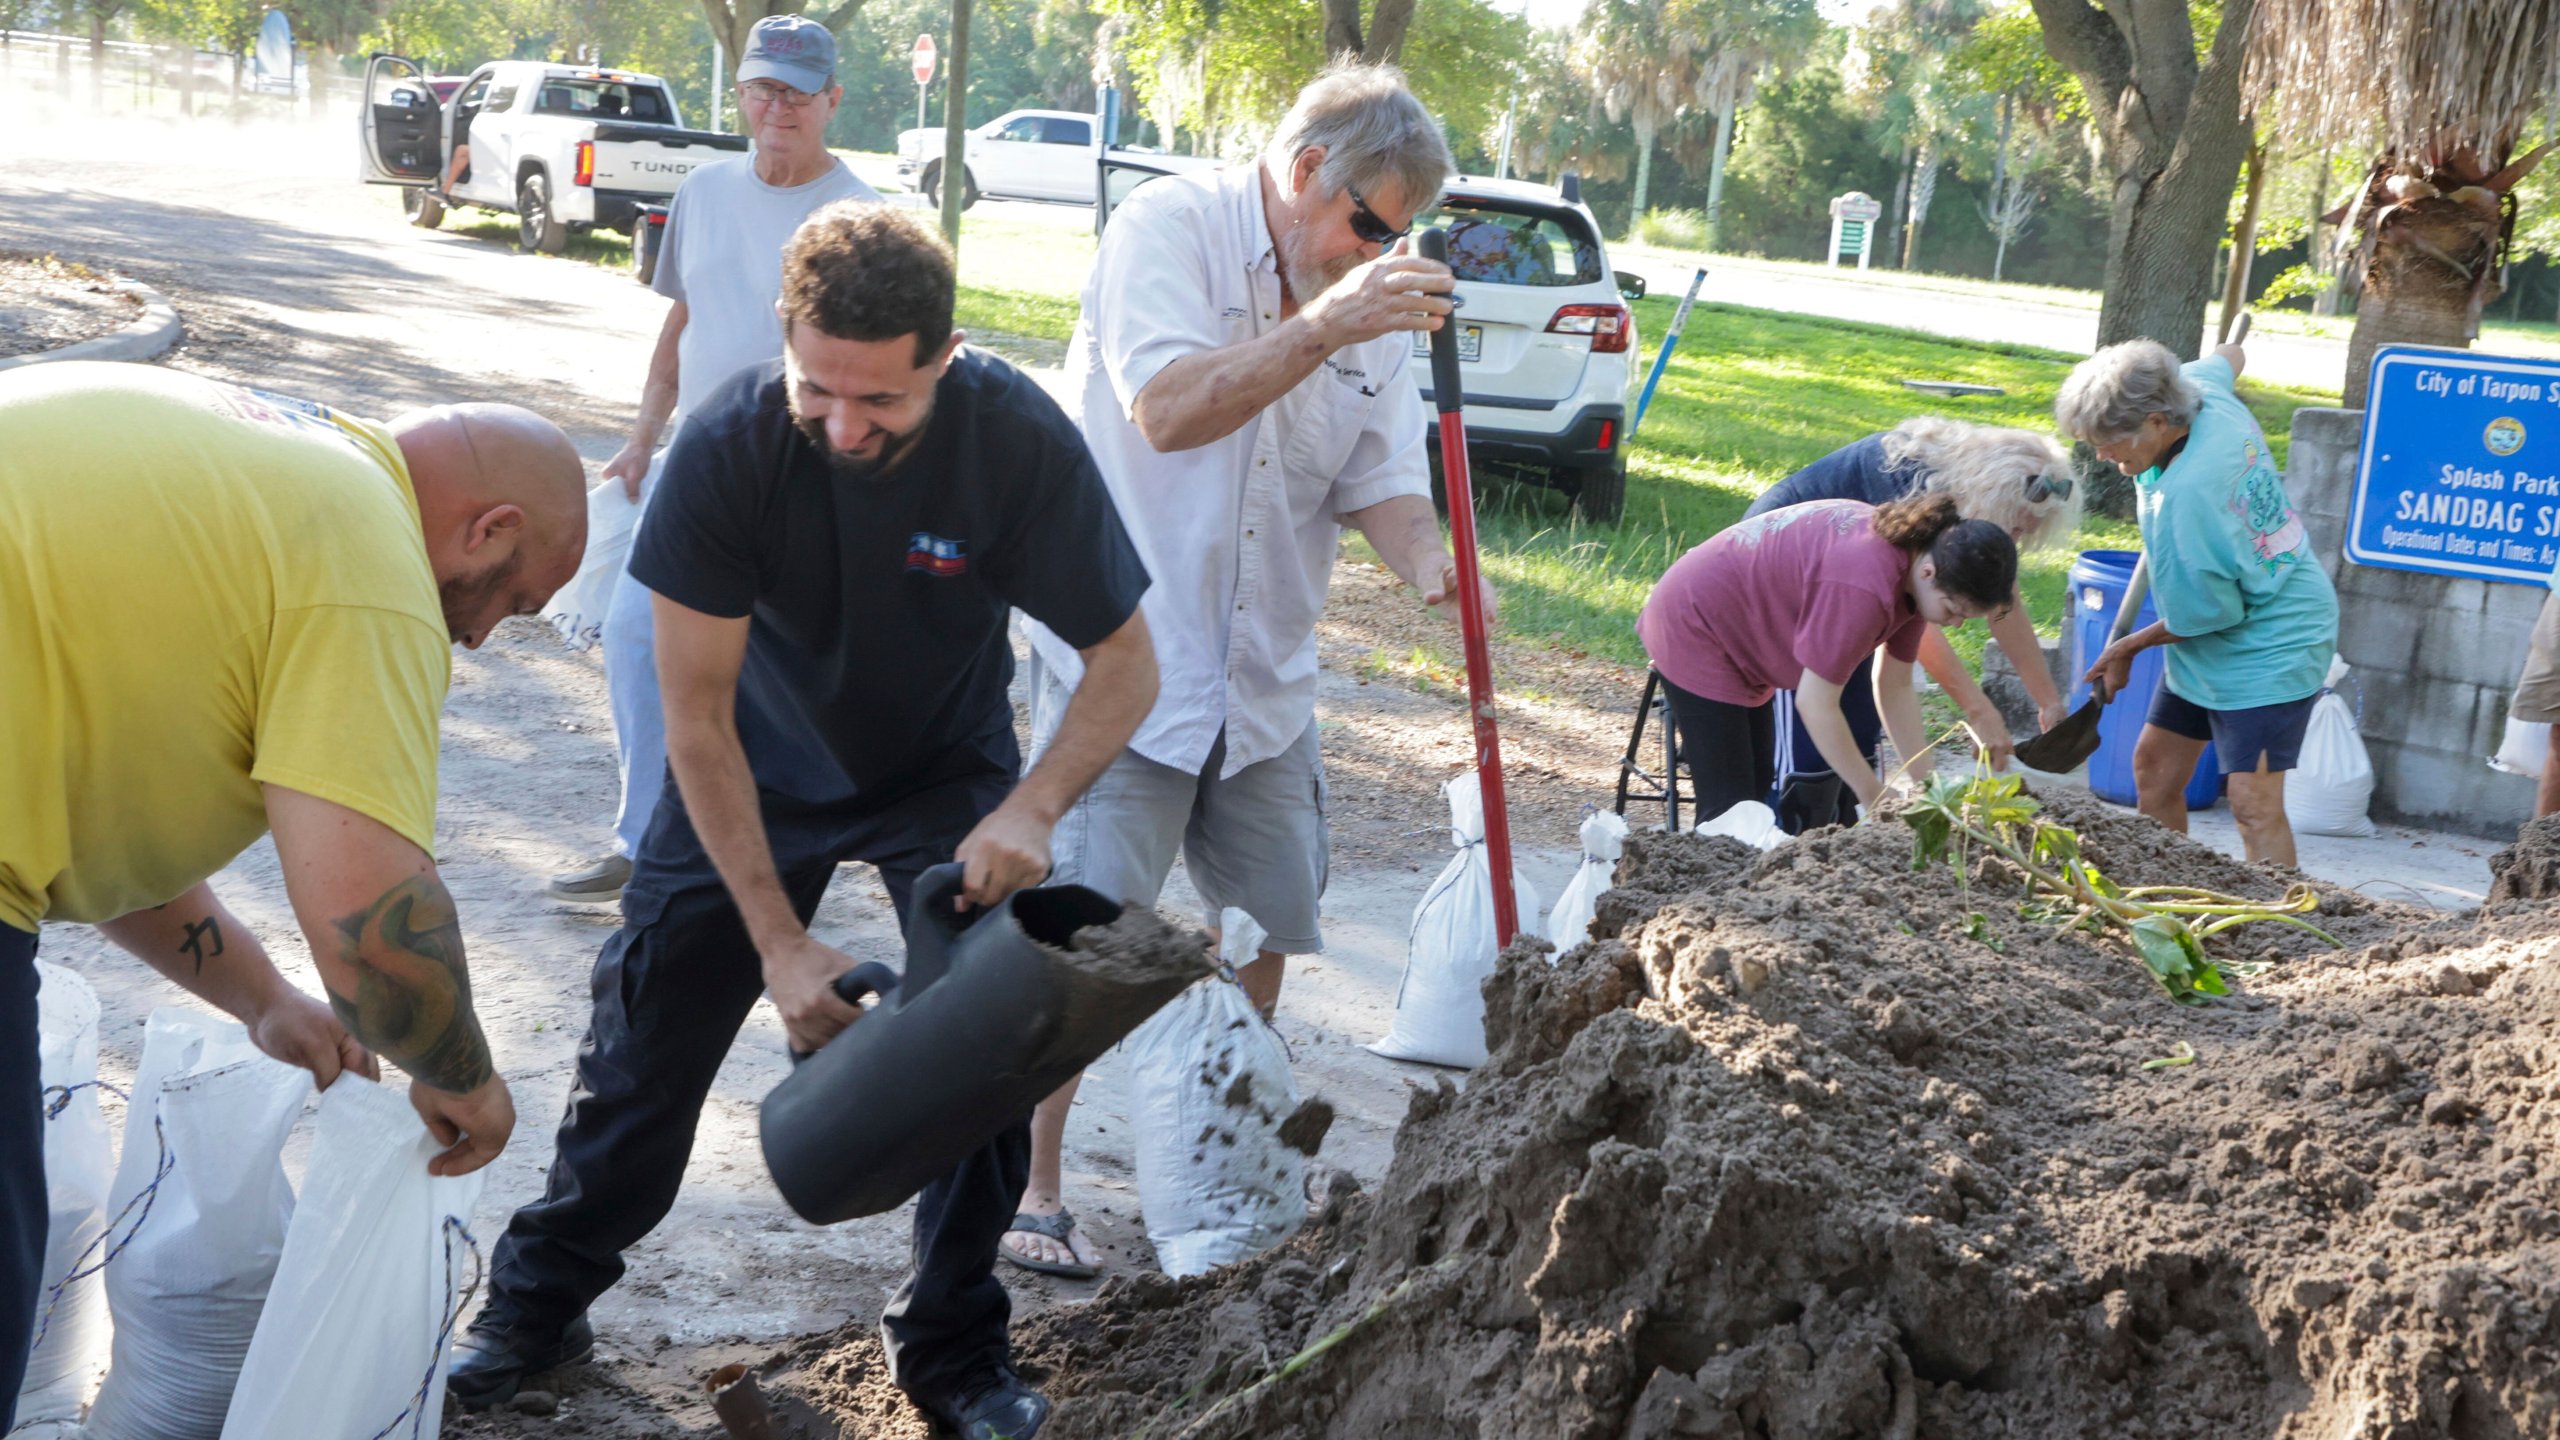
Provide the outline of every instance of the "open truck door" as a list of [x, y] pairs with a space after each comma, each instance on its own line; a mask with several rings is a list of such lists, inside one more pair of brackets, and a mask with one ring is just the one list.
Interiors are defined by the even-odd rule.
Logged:
[[439, 178], [442, 162], [443, 133], [441, 109], [425, 71], [413, 61], [387, 54], [375, 54], [368, 62], [362, 111], [361, 177], [366, 183], [426, 187]]

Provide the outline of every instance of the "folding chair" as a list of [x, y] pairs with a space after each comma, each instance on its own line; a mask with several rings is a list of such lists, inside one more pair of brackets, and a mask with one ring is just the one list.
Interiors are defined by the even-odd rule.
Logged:
[[[1615, 812], [1624, 817], [1630, 802], [1666, 805], [1666, 830], [1677, 833], [1681, 828], [1681, 784], [1685, 763], [1679, 753], [1676, 727], [1659, 673], [1650, 669], [1622, 760], [1616, 789]], [[1662, 740], [1661, 775], [1656, 775], [1642, 766], [1640, 759], [1648, 718], [1657, 717]], [[1653, 790], [1631, 791], [1631, 784], [1640, 781]]]

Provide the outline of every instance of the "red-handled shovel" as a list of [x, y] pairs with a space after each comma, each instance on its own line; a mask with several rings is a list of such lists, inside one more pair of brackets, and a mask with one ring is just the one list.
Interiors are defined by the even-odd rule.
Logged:
[[[1519, 930], [1489, 649], [1488, 620], [1483, 608], [1471, 481], [1463, 416], [1463, 385], [1455, 324], [1446, 320], [1430, 338], [1430, 354], [1453, 553], [1457, 575], [1457, 596], [1483, 806], [1498, 942], [1506, 946]], [[1449, 255], [1446, 231], [1435, 227], [1417, 232], [1417, 251], [1422, 257], [1445, 264]]]

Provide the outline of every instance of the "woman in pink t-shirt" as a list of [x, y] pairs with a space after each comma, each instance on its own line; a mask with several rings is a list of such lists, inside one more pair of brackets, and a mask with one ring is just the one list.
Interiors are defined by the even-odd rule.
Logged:
[[1775, 689], [1793, 688], [1802, 721], [1824, 757], [1866, 806], [1873, 806], [1883, 787], [1841, 713], [1841, 690], [1862, 659], [1882, 648], [1874, 673], [1874, 695], [1897, 754], [1919, 757], [1925, 742], [1911, 671], [1927, 625], [1951, 626], [2009, 605], [2017, 576], [2017, 549], [2006, 529], [1986, 521], [1961, 519], [1952, 498], [1928, 490], [1878, 507], [1846, 500], [1809, 502], [1744, 520], [1688, 552], [1663, 576], [1638, 619], [1639, 636], [1666, 686], [1701, 817], [1712, 818], [1739, 801], [1765, 799], [1774, 780], [1774, 733], [1769, 701]]

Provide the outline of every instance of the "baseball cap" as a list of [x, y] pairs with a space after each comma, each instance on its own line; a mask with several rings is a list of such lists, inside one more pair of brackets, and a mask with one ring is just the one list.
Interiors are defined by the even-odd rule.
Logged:
[[749, 43], [735, 76], [738, 83], [769, 79], [810, 94], [829, 88], [838, 53], [833, 35], [823, 26], [797, 14], [779, 14], [758, 21], [751, 29]]

